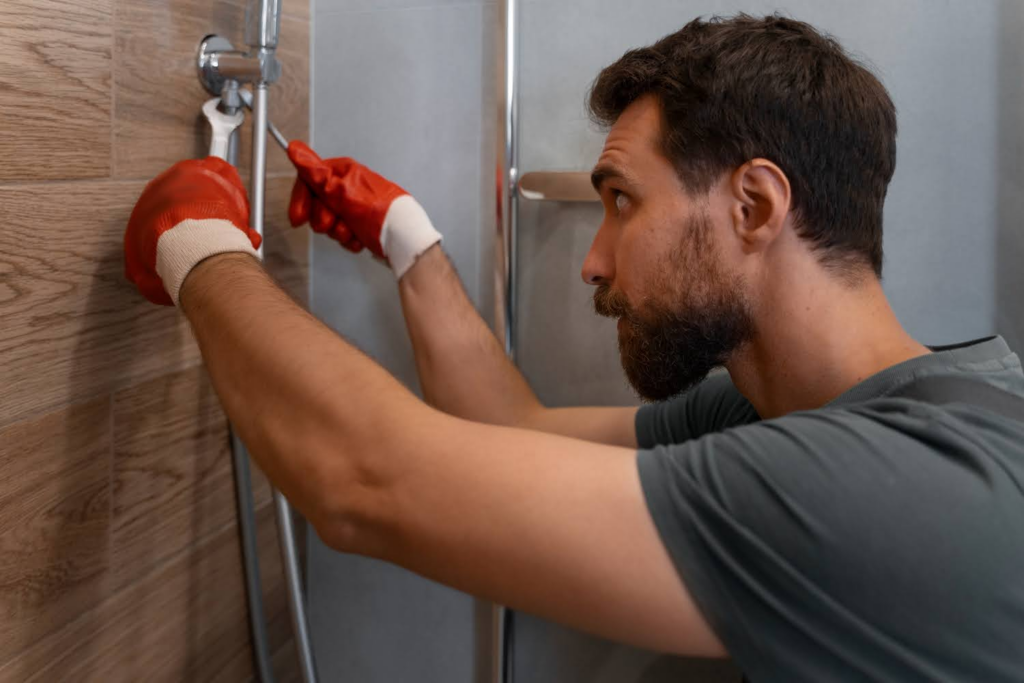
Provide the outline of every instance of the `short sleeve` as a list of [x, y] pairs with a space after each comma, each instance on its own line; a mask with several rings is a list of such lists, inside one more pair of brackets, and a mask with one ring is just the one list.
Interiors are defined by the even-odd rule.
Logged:
[[921, 661], [921, 651], [978, 662], [976, 650], [992, 643], [952, 627], [969, 614], [996, 609], [995, 598], [978, 587], [998, 585], [999, 578], [985, 575], [991, 565], [976, 561], [1000, 546], [992, 536], [991, 486], [998, 472], [984, 464], [967, 436], [960, 440], [945, 429], [944, 457], [936, 457], [935, 443], [944, 429], [929, 417], [901, 412], [877, 416], [826, 410], [801, 413], [712, 434], [675, 446], [660, 446], [638, 452], [639, 475], [652, 518], [690, 594], [735, 661], [752, 680], [820, 681], [825, 680], [962, 680], [955, 675], [936, 676], [932, 663]]
[[676, 444], [730, 427], [752, 423], [759, 419], [755, 409], [735, 387], [728, 374], [723, 372], [710, 377], [692, 389], [673, 399], [645, 406], [637, 412], [635, 424], [638, 444], [642, 448], [650, 448], [657, 445]]

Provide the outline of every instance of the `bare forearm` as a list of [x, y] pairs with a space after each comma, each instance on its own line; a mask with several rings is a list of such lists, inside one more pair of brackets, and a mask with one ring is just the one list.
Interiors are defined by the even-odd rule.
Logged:
[[509, 360], [499, 342], [470, 302], [455, 271], [440, 246], [435, 246], [423, 255], [399, 283], [402, 305], [413, 347], [420, 381], [427, 402], [447, 413], [471, 420], [493, 424], [527, 426], [544, 409], [519, 371]]
[[541, 404], [519, 371], [505, 354], [499, 342], [472, 306], [452, 266], [438, 245], [424, 254], [399, 283], [404, 312], [415, 353], [417, 368], [426, 400], [432, 405], [452, 415], [479, 422], [537, 430], [606, 444], [635, 447], [635, 408], [604, 408], [582, 407], [550, 409]]
[[379, 367], [292, 302], [249, 256], [223, 255], [210, 258], [192, 270], [182, 289], [181, 306], [192, 324], [216, 388], [231, 420], [268, 476], [313, 523], [323, 540], [336, 549], [379, 557], [450, 585], [607, 637], [679, 653], [720, 654], [721, 647], [700, 616], [659, 539], [645, 505], [633, 452], [530, 431], [470, 423], [428, 408]]
[[[380, 472], [369, 476], [364, 459], [395, 430], [391, 420], [407, 419], [425, 407], [386, 372], [296, 304], [274, 284], [252, 257], [226, 254], [206, 260], [192, 271], [182, 289], [182, 309], [189, 319], [217, 391], [231, 421], [261, 468], [320, 532], [339, 529], [339, 503], [352, 503]], [[350, 505], [346, 508], [372, 517], [372, 505]], [[358, 394], [358, 401], [345, 401], [345, 397]]]

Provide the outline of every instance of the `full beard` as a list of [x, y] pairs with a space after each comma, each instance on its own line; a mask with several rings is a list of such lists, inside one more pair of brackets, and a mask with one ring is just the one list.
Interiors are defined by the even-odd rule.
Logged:
[[629, 383], [641, 398], [647, 401], [662, 401], [678, 395], [705, 379], [711, 370], [724, 365], [733, 353], [753, 337], [754, 325], [739, 282], [730, 283], [715, 260], [706, 217], [692, 218], [689, 232], [692, 237], [685, 251], [680, 249], [666, 268], [660, 294], [674, 292], [675, 305], [665, 305], [651, 296], [641, 310], [632, 307], [621, 291], [613, 291], [608, 284], [601, 284], [593, 295], [595, 311], [602, 316], [619, 318], [618, 343], [622, 365]]

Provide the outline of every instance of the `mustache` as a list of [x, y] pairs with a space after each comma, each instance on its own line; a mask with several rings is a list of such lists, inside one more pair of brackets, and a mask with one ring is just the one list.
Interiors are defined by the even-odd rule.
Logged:
[[621, 292], [612, 291], [610, 285], [601, 283], [593, 293], [593, 303], [594, 309], [597, 314], [605, 317], [618, 318], [623, 317], [632, 318], [633, 312], [624, 294]]

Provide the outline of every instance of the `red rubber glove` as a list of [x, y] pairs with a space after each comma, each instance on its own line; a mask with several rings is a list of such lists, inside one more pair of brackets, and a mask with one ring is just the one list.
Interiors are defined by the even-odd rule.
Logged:
[[249, 208], [246, 192], [236, 169], [225, 161], [214, 156], [201, 160], [186, 160], [177, 163], [148, 183], [136, 204], [129, 219], [124, 237], [125, 275], [150, 302], [166, 305], [177, 305], [180, 287], [191, 269], [207, 257], [224, 252], [243, 252], [255, 255], [262, 238], [248, 227]]
[[288, 156], [298, 171], [289, 206], [289, 219], [293, 227], [308, 223], [315, 232], [327, 234], [352, 252], [359, 252], [365, 247], [378, 257], [388, 260], [397, 277], [401, 277], [419, 255], [441, 239], [423, 209], [404, 189], [350, 158], [322, 159], [302, 141], [292, 141], [288, 148]]

